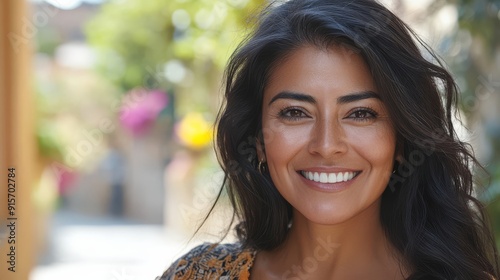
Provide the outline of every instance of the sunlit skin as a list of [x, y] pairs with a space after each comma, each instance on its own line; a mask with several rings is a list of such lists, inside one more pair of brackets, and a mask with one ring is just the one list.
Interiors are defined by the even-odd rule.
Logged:
[[[259, 150], [259, 159], [266, 162], [274, 184], [280, 193], [294, 208], [293, 223], [287, 239], [277, 250], [258, 252], [251, 274], [252, 279], [403, 279], [399, 265], [399, 258], [385, 236], [379, 220], [381, 196], [388, 183], [396, 156], [396, 141], [395, 132], [386, 109], [367, 66], [362, 57], [351, 50], [338, 46], [321, 49], [311, 46], [306, 46], [296, 50], [274, 68], [264, 92], [262, 108], [263, 150]], [[351, 172], [355, 177], [343, 183], [318, 183], [303, 177], [303, 171], [323, 173]], [[326, 242], [335, 245], [335, 250], [329, 251], [320, 246]]]

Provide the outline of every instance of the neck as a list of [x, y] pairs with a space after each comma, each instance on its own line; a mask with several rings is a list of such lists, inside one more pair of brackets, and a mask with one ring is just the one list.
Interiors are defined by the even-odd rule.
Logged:
[[352, 253], [356, 254], [360, 252], [364, 252], [364, 254], [375, 253], [385, 246], [387, 240], [380, 222], [379, 213], [379, 205], [372, 205], [372, 206], [356, 216], [339, 224], [331, 225], [324, 225], [313, 223], [297, 211], [294, 212], [293, 224], [283, 248], [294, 249], [300, 258], [307, 257], [316, 246], [320, 246], [326, 242], [330, 244], [328, 248], [333, 248], [335, 244], [336, 249], [329, 253], [330, 257], [334, 259], [339, 259], [342, 257], [346, 257]]
[[355, 275], [361, 276], [362, 272], [368, 274], [369, 279], [379, 279], [375, 277], [371, 277], [368, 273], [395, 274], [395, 267], [399, 273], [399, 265], [393, 249], [386, 237], [379, 218], [380, 208], [380, 200], [373, 205], [349, 220], [333, 225], [322, 225], [314, 223], [295, 210], [292, 226], [285, 242], [270, 254], [274, 260], [281, 264], [280, 273], [292, 276], [297, 276], [301, 279], [318, 279], [320, 275], [329, 279], [368, 279], [366, 278], [351, 278]]

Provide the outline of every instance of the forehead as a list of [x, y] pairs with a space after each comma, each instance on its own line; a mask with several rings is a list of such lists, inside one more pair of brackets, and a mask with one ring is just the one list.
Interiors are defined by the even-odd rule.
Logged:
[[268, 83], [265, 89], [264, 98], [267, 100], [279, 92], [285, 90], [302, 92], [314, 95], [317, 94], [340, 95], [351, 92], [357, 92], [370, 90], [376, 92], [376, 88], [372, 76], [368, 67], [361, 55], [349, 48], [338, 46], [333, 46], [326, 49], [322, 49], [312, 46], [304, 46], [292, 52], [281, 61], [277, 63], [270, 74]]

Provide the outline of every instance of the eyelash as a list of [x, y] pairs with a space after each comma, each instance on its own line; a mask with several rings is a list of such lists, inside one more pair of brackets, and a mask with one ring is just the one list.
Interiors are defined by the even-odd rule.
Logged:
[[[350, 112], [347, 118], [353, 119], [354, 121], [358, 121], [363, 122], [361, 121], [366, 121], [377, 118], [378, 117], [378, 113], [374, 110], [368, 107], [359, 107]], [[360, 112], [369, 114], [372, 116], [364, 117], [349, 117], [353, 115], [353, 114], [360, 113]]]
[[[307, 115], [301, 108], [293, 107], [285, 107], [279, 111], [278, 116], [279, 117], [286, 120], [295, 121], [299, 120], [304, 117], [307, 117]], [[288, 116], [287, 114], [293, 111], [297, 111], [296, 112], [303, 115], [302, 117], [296, 117]]]
[[[366, 121], [377, 118], [378, 117], [378, 113], [374, 110], [372, 108], [366, 107], [359, 107], [348, 113], [350, 114], [344, 119], [354, 119], [352, 120], [361, 122]], [[295, 107], [285, 107], [279, 111], [278, 116], [280, 118], [292, 121], [296, 121], [308, 116], [303, 110], [303, 109]], [[357, 113], [367, 113], [371, 115], [372, 116], [364, 117], [349, 117]], [[304, 116], [296, 117], [286, 115], [292, 112], [293, 111], [297, 111], [295, 112]]]

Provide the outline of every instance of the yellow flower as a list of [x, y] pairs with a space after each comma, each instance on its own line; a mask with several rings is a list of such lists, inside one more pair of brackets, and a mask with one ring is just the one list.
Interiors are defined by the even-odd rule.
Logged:
[[200, 113], [189, 113], [181, 120], [177, 128], [177, 134], [181, 142], [188, 147], [194, 149], [198, 150], [203, 148], [209, 145], [212, 139], [212, 133], [213, 135], [212, 127], [210, 123], [206, 121]]

